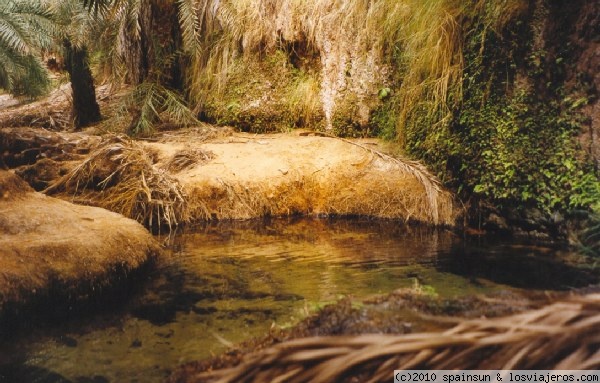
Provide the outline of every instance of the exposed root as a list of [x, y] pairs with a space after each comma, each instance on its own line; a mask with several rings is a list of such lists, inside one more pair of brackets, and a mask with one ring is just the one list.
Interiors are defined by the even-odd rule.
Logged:
[[188, 210], [185, 195], [180, 185], [166, 171], [155, 166], [155, 161], [151, 153], [140, 144], [120, 137], [113, 137], [100, 146], [84, 161], [58, 180], [45, 191], [49, 193], [60, 193], [72, 195], [76, 199], [117, 212], [134, 219], [147, 226], [154, 227], [165, 225], [172, 227], [189, 219]]

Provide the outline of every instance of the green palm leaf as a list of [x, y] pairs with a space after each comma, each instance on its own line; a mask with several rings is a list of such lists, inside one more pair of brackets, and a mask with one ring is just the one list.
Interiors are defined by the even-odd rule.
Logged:
[[36, 96], [44, 93], [48, 88], [49, 82], [46, 70], [39, 59], [35, 55], [40, 48], [51, 48], [58, 29], [53, 19], [53, 13], [39, 1], [27, 0], [8, 0], [0, 4], [0, 87], [16, 95]]

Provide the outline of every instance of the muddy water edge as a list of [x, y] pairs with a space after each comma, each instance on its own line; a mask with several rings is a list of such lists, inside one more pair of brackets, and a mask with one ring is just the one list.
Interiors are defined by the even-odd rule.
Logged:
[[[523, 293], [576, 288], [599, 282], [597, 273], [579, 264], [584, 260], [577, 254], [560, 248], [515, 242], [493, 237], [475, 238], [464, 237], [448, 230], [406, 225], [390, 221], [296, 219], [207, 224], [159, 238], [167, 243], [170, 255], [154, 270], [136, 278], [134, 284], [105, 294], [106, 298], [92, 302], [83, 308], [67, 307], [63, 316], [40, 313], [35, 321], [4, 330], [0, 346], [0, 382], [161, 382], [180, 364], [213, 356], [227, 349], [228, 345], [264, 335], [274, 328], [291, 326], [322, 307], [343, 297], [350, 297], [355, 303], [376, 294], [385, 294], [401, 288], [413, 288], [422, 293], [443, 298], [450, 298], [504, 291]], [[404, 312], [397, 320], [417, 331], [428, 328], [417, 317]]]

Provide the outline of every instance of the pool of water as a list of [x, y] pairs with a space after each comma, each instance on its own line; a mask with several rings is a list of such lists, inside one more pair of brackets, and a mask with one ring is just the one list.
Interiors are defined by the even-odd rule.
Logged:
[[0, 382], [160, 382], [179, 364], [209, 357], [225, 350], [227, 345], [266, 334], [272, 326], [289, 326], [300, 320], [317, 307], [347, 295], [359, 299], [401, 288], [417, 286], [442, 297], [448, 297], [508, 290], [568, 289], [594, 282], [593, 277], [572, 265], [578, 256], [551, 248], [511, 243], [498, 239], [466, 239], [449, 231], [382, 221], [338, 220], [285, 220], [205, 225], [168, 237], [159, 237], [169, 244], [168, 256], [148, 277], [139, 291], [107, 303], [93, 313], [18, 335], [0, 345]]

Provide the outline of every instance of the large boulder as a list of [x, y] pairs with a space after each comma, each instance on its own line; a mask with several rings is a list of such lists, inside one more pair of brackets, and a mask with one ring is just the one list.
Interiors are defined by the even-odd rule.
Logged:
[[100, 208], [76, 205], [35, 192], [21, 179], [8, 171], [0, 170], [0, 313], [19, 307], [36, 299], [43, 301], [50, 297], [72, 301], [88, 297], [128, 275], [133, 271], [151, 262], [160, 253], [160, 248], [148, 231], [135, 221]]

